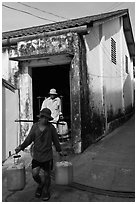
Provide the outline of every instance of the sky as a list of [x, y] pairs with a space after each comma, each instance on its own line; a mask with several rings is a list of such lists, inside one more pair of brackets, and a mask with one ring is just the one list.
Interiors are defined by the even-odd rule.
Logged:
[[[110, 12], [116, 10], [128, 8], [129, 10], [132, 28], [133, 28], [133, 35], [135, 32], [135, 3], [133, 2], [4, 2], [1, 4], [8, 6], [28, 12], [39, 17], [46, 18], [44, 19], [40, 19], [36, 17], [17, 11], [9, 9], [2, 6], [2, 31], [16, 30], [17, 29], [29, 27], [51, 23], [60, 21], [70, 19], [92, 15], [101, 13], [106, 12]], [[19, 3], [24, 3], [30, 6], [37, 7], [35, 8], [43, 10], [46, 12], [42, 12], [38, 10], [31, 8], [21, 4]], [[53, 16], [56, 15], [58, 16]]]

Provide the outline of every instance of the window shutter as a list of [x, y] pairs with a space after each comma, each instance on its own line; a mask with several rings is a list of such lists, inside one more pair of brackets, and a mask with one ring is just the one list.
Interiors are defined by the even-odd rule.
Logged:
[[128, 58], [125, 54], [125, 70], [127, 74], [129, 73], [128, 70]]
[[116, 66], [116, 43], [114, 39], [112, 37], [111, 39], [111, 58], [112, 64], [113, 62]]

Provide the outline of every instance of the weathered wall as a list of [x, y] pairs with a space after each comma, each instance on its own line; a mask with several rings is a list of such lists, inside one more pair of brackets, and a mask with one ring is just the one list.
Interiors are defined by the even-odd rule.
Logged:
[[81, 140], [81, 108], [80, 91], [81, 87], [80, 82], [80, 53], [79, 40], [80, 42], [79, 36], [75, 34], [73, 37], [73, 50], [74, 56], [71, 62], [70, 73], [70, 84], [71, 88], [70, 92], [71, 96], [71, 128], [72, 134], [73, 146], [75, 153], [80, 153], [82, 149]]
[[80, 35], [80, 71], [80, 83], [81, 87], [80, 91], [81, 110], [81, 131], [82, 147], [82, 151], [86, 149], [92, 142], [91, 132], [93, 132], [92, 126], [91, 123], [91, 113], [89, 99], [89, 92], [90, 94], [89, 87], [89, 80], [87, 67], [86, 54], [86, 48], [84, 39], [82, 35]]
[[13, 57], [17, 56], [17, 45], [16, 47], [14, 46], [15, 47], [6, 48], [2, 48], [2, 78], [8, 81], [16, 87], [17, 87], [17, 82], [18, 84], [17, 80], [19, 68], [18, 63], [19, 62], [10, 60], [8, 59], [12, 56]]
[[[121, 31], [122, 39], [121, 39], [123, 55], [122, 56], [123, 72], [123, 90], [124, 102], [124, 106], [125, 112], [130, 112], [132, 108], [134, 99], [134, 92], [133, 94], [134, 87], [133, 82], [134, 84], [133, 75], [133, 62], [130, 58], [130, 56], [127, 45], [124, 33], [123, 26], [123, 22], [121, 18]], [[125, 54], [128, 58], [128, 68], [129, 74], [126, 73], [125, 60]]]
[[[107, 131], [108, 123], [120, 117], [127, 112], [131, 110], [131, 106], [133, 102], [133, 91], [132, 87], [133, 73], [133, 69], [132, 62], [130, 58], [123, 30], [122, 19], [117, 18], [117, 19], [112, 20], [105, 23], [96, 27], [90, 28], [90, 33], [84, 37], [86, 49], [87, 73], [87, 77], [89, 85], [89, 110], [91, 121], [89, 130], [90, 132], [87, 136], [86, 140], [90, 143], [94, 142], [94, 140], [106, 131]], [[116, 42], [116, 55], [117, 61], [116, 65], [111, 62], [111, 36]], [[127, 55], [129, 60], [129, 74], [127, 75], [125, 71], [125, 55]]]
[[[72, 136], [74, 151], [78, 153], [81, 152], [81, 122], [80, 89], [80, 73], [79, 69], [80, 65], [79, 58], [79, 37], [74, 33], [69, 33], [58, 36], [48, 37], [47, 37], [40, 39], [36, 39], [29, 41], [27, 41], [19, 42], [17, 46], [17, 55], [20, 57], [24, 57], [24, 58], [28, 57], [29, 61], [25, 61], [19, 64], [20, 70], [19, 68], [18, 77], [18, 82], [20, 93], [20, 119], [28, 119], [28, 120], [33, 118], [32, 103], [32, 88], [31, 65], [33, 64], [33, 60], [29, 59], [30, 56], [45, 55], [43, 56], [50, 55], [55, 55], [59, 54], [68, 53], [74, 54], [74, 56], [71, 62], [71, 68], [70, 72], [71, 78], [70, 76], [71, 82], [71, 109], [72, 131]], [[21, 123], [21, 128], [22, 132], [21, 136], [21, 140], [22, 142], [27, 135], [32, 124], [30, 123]], [[45, 66], [50, 66], [46, 64], [45, 64]]]
[[85, 40], [87, 52], [87, 66], [88, 72], [89, 88], [90, 92], [89, 94], [90, 102], [90, 106], [94, 109], [99, 113], [101, 113], [102, 109], [102, 78], [100, 77], [102, 73], [100, 62], [100, 47], [99, 42], [100, 44], [99, 33], [99, 27], [94, 27], [96, 28], [91, 28], [90, 34], [89, 34], [85, 36]]
[[[105, 77], [104, 78], [104, 85], [106, 88], [107, 113], [108, 122], [109, 122], [131, 110], [131, 107], [133, 103], [133, 91], [132, 87], [133, 73], [133, 66], [130, 57], [127, 45], [125, 38], [123, 27], [123, 18], [119, 18], [112, 21], [103, 24], [103, 34], [105, 37], [103, 45], [102, 44], [104, 52], [103, 50], [104, 55], [103, 56], [103, 73]], [[116, 54], [117, 62], [115, 66], [115, 64], [111, 62], [111, 36], [116, 42]], [[126, 73], [125, 62], [125, 55], [129, 56], [128, 57], [128, 60], [129, 74]]]
[[[19, 115], [18, 114], [19, 106], [17, 100], [18, 100], [18, 96], [17, 92], [15, 93], [10, 90], [3, 85], [2, 88], [2, 117], [3, 121], [2, 126], [2, 144], [3, 148], [2, 153], [2, 158], [3, 160], [7, 158], [9, 156], [9, 152], [10, 150], [12, 154], [13, 153], [15, 148], [19, 142], [18, 138], [19, 136], [19, 127], [17, 123], [15, 123], [15, 120], [18, 119]], [[10, 83], [17, 88], [17, 76], [16, 78], [19, 69], [18, 66], [18, 62], [8, 60], [12, 52], [12, 56], [16, 56], [16, 47], [9, 47], [7, 48], [2, 48], [2, 78], [9, 82]]]
[[59, 36], [44, 37], [42, 38], [27, 41], [23, 41], [18, 43], [18, 56], [24, 57], [22, 56], [28, 56], [40, 54], [55, 54], [60, 53], [65, 51], [66, 52], [73, 52], [73, 37], [72, 33], [66, 33], [68, 34], [63, 34]]
[[[90, 144], [103, 134], [107, 128], [107, 124], [127, 111], [128, 112], [133, 101], [132, 86], [131, 80], [133, 79], [132, 63], [129, 58], [129, 75], [127, 76], [125, 72], [125, 54], [129, 57], [129, 54], [125, 40], [122, 24], [122, 20], [117, 19], [107, 22], [102, 25], [90, 28], [90, 33], [82, 37], [74, 33], [69, 33], [58, 36], [47, 37], [28, 41], [19, 42], [17, 47], [11, 47], [10, 49], [3, 50], [3, 76], [20, 89], [20, 119], [33, 119], [32, 102], [32, 82], [31, 69], [37, 60], [31, 60], [31, 57], [55, 55], [67, 53], [70, 53], [74, 55], [71, 63], [70, 77], [71, 83], [71, 112], [72, 130], [73, 144], [75, 152], [81, 152], [81, 148], [85, 149]], [[117, 44], [117, 63], [115, 66], [111, 61], [111, 37], [113, 37]], [[26, 137], [32, 124], [30, 123], [21, 123], [21, 142]], [[9, 56], [13, 57], [17, 56], [28, 60], [19, 63], [14, 61], [9, 61]], [[81, 137], [84, 145], [83, 147], [81, 145]], [[49, 66], [47, 63], [45, 66]]]
[[84, 40], [85, 40], [86, 49], [87, 69], [88, 88], [89, 92], [89, 111], [90, 117], [89, 134], [87, 134], [87, 140], [89, 140], [89, 144], [90, 143], [94, 142], [97, 138], [98, 137], [104, 133], [105, 121], [105, 112], [103, 94], [103, 86], [102, 59], [102, 53], [100, 45], [100, 41], [102, 40], [100, 34], [100, 28], [98, 27], [92, 27], [89, 34], [85, 36]]
[[4, 80], [9, 80], [10, 76], [9, 71], [10, 73], [9, 68], [9, 56], [8, 49], [5, 48], [5, 50], [3, 47], [2, 52], [2, 78], [6, 79]]
[[[10, 150], [12, 155], [13, 154], [16, 147], [17, 147], [18, 143], [18, 124], [14, 122], [18, 117], [18, 94], [16, 90], [15, 92], [10, 90], [3, 85], [2, 86], [2, 111], [2, 129], [2, 147], [3, 149], [2, 154], [3, 152], [2, 158], [3, 160], [7, 158], [9, 156], [9, 152]], [[14, 107], [16, 108], [13, 108]]]
[[[103, 29], [104, 42], [102, 43], [103, 55], [103, 67], [104, 83], [104, 87], [106, 91], [106, 95], [107, 113], [107, 122], [109, 122], [113, 120], [121, 114], [123, 110], [122, 109], [122, 97], [121, 72], [122, 67], [121, 65], [121, 61], [122, 57], [121, 48], [120, 28], [120, 23], [119, 18], [112, 21], [109, 21], [103, 25], [102, 29]], [[116, 42], [116, 65], [112, 62], [111, 61], [111, 36]]]
[[6, 110], [5, 103], [6, 105], [5, 98], [5, 88], [2, 84], [2, 161], [6, 159], [6, 112], [5, 114]]
[[[20, 117], [18, 118], [28, 120], [33, 120], [32, 100], [32, 82], [31, 73], [31, 69], [29, 69], [27, 65], [23, 63], [20, 63], [20, 67], [18, 79], [18, 85], [20, 97], [20, 105], [19, 103], [20, 109]], [[32, 125], [32, 123], [28, 122], [29, 123], [23, 122], [21, 122], [21, 126], [20, 141], [23, 142], [26, 137], [27, 136]]]

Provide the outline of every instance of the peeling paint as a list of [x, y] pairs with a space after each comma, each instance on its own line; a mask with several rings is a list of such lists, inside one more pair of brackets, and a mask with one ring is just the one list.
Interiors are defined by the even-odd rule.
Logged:
[[[30, 41], [24, 42], [19, 42], [17, 52], [18, 52], [18, 56], [26, 56], [42, 54], [60, 54], [65, 51], [67, 53], [69, 52], [74, 54], [74, 56], [71, 62], [71, 67], [72, 93], [71, 92], [72, 97], [73, 108], [72, 115], [72, 127], [73, 145], [76, 153], [77, 152], [81, 152], [81, 122], [80, 117], [81, 119], [80, 106], [80, 78], [79, 69], [80, 65], [79, 44], [79, 38], [77, 34], [73, 33], [68, 33], [66, 34], [57, 36], [47, 37], [40, 39], [35, 39]], [[20, 111], [21, 109], [20, 118], [23, 119], [32, 119], [32, 97], [30, 97], [31, 92], [30, 91], [30, 84], [27, 64], [24, 63], [20, 64], [20, 69], [18, 74], [18, 78], [20, 90]], [[26, 137], [30, 128], [31, 124], [25, 125], [28, 123], [22, 123], [21, 127], [22, 131], [22, 135], [21, 137], [22, 142], [25, 137]]]
[[68, 34], [58, 35], [60, 36], [45, 37], [37, 39], [27, 41], [19, 42], [18, 45], [18, 56], [23, 56], [43, 54], [54, 54], [60, 53], [64, 51], [73, 53], [73, 45], [72, 40], [73, 42], [73, 35], [75, 34], [69, 33]]
[[[71, 53], [73, 56], [70, 67], [71, 99], [72, 142], [75, 152], [79, 153], [93, 143], [105, 132], [105, 128], [112, 128], [117, 126], [111, 123], [116, 119], [132, 111], [132, 104], [133, 97], [131, 93], [132, 91], [132, 85], [131, 80], [133, 79], [132, 72], [132, 64], [130, 61], [129, 71], [129, 75], [124, 78], [118, 77], [118, 64], [123, 65], [123, 57], [121, 53], [128, 56], [131, 61], [125, 39], [124, 37], [123, 29], [119, 23], [119, 19], [115, 19], [115, 20], [107, 22], [101, 25], [89, 28], [89, 33], [85, 35], [82, 35], [70, 32], [62, 35], [48, 37], [44, 37], [31, 40], [18, 42], [16, 46], [10, 46], [7, 48], [2, 48], [3, 57], [5, 61], [3, 64], [4, 70], [4, 77], [19, 89], [20, 95], [20, 119], [33, 119], [32, 103], [32, 79], [28, 69], [33, 55], [37, 57], [41, 55], [45, 57], [48, 55], [54, 55]], [[117, 42], [117, 43], [121, 48], [116, 50], [118, 52], [116, 70], [112, 65], [110, 60], [108, 61], [107, 57], [104, 53], [101, 44], [105, 44], [108, 49], [109, 47], [109, 42], [112, 36]], [[30, 123], [21, 123], [21, 141], [24, 140], [28, 133], [32, 124]], [[28, 57], [28, 61], [21, 63], [8, 60], [13, 57], [20, 57], [24, 60]], [[119, 73], [123, 73], [122, 69]], [[109, 77], [101, 77], [105, 75]], [[119, 120], [116, 124], [120, 124]]]
[[17, 57], [18, 55], [17, 46], [11, 46], [9, 49], [9, 57]]
[[[74, 151], [78, 153], [79, 152], [81, 152], [81, 107], [80, 102], [81, 104], [80, 97], [80, 46], [79, 48], [80, 39], [78, 35], [76, 33], [73, 37], [73, 47], [74, 53], [75, 53], [73, 58], [71, 62], [71, 99], [72, 119], [72, 138]], [[76, 122], [73, 122], [74, 121]]]
[[[42, 54], [46, 57], [48, 55], [56, 55], [64, 53], [69, 53], [73, 54], [73, 58], [71, 62], [70, 70], [71, 96], [71, 109], [72, 131], [72, 139], [74, 151], [78, 153], [87, 148], [91, 144], [95, 142], [97, 138], [103, 134], [105, 130], [105, 126], [106, 118], [108, 123], [119, 117], [123, 114], [131, 112], [132, 106], [125, 107], [125, 112], [123, 113], [122, 109], [114, 105], [112, 99], [108, 102], [102, 94], [100, 90], [108, 88], [106, 87], [100, 87], [102, 86], [100, 78], [96, 78], [91, 74], [94, 74], [93, 69], [94, 68], [95, 74], [100, 75], [103, 73], [98, 72], [100, 65], [98, 55], [98, 46], [98, 42], [94, 41], [94, 36], [87, 35], [87, 41], [89, 44], [87, 48], [85, 42], [81, 36], [75, 33], [69, 33], [63, 34], [58, 36], [46, 37], [31, 40], [27, 41], [21, 41], [15, 46], [8, 48], [8, 52], [4, 47], [2, 50], [3, 53], [6, 52], [6, 58], [9, 64], [8, 54], [10, 58], [11, 57], [28, 57], [29, 61], [17, 63], [19, 62], [10, 61], [10, 72], [7, 70], [6, 76], [10, 82], [20, 89], [20, 119], [33, 119], [32, 103], [32, 80], [28, 69], [30, 60], [29, 56], [35, 55], [36, 56]], [[27, 135], [29, 131], [32, 124], [30, 123], [21, 123], [21, 141], [23, 141]], [[97, 66], [93, 67], [94, 56], [96, 57], [96, 63], [94, 63]], [[104, 106], [107, 105], [107, 111], [105, 116]], [[95, 54], [93, 51], [96, 50]], [[90, 62], [92, 64], [87, 64]], [[107, 90], [104, 91], [107, 93]], [[91, 44], [88, 42], [92, 42]]]

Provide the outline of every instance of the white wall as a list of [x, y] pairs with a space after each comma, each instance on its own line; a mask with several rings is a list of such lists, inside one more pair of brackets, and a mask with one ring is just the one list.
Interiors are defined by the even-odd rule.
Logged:
[[100, 48], [99, 42], [100, 44], [99, 35], [99, 27], [94, 27], [96, 28], [91, 28], [91, 29], [89, 34], [85, 36], [85, 42], [87, 53], [87, 69], [89, 80], [89, 92], [90, 106], [99, 113], [101, 113], [102, 109], [103, 101], [103, 84], [102, 77], [98, 77], [102, 75], [101, 55]]
[[9, 80], [9, 57], [8, 50], [6, 49], [4, 49], [2, 53], [2, 78], [6, 79], [4, 80]]
[[3, 48], [2, 53], [2, 78], [8, 81], [9, 81], [14, 85], [15, 85], [14, 82], [14, 76], [15, 72], [17, 72], [19, 70], [18, 63], [17, 61], [13, 61], [9, 60], [9, 56], [10, 58], [12, 51], [13, 53], [12, 47], [10, 51], [10, 53], [7, 48]]
[[[108, 119], [108, 122], [112, 121], [116, 117], [125, 112], [126, 107], [133, 103], [132, 85], [131, 81], [133, 80], [133, 69], [132, 62], [130, 59], [129, 53], [125, 39], [123, 28], [123, 19], [118, 18], [107, 22], [99, 26], [94, 27], [90, 29], [90, 33], [88, 35], [84, 36], [87, 53], [87, 63], [89, 78], [90, 102], [91, 107], [98, 112], [104, 112]], [[111, 36], [116, 42], [116, 55], [117, 61], [116, 65], [111, 62]], [[128, 57], [129, 65], [129, 77], [125, 72], [125, 53]], [[124, 97], [122, 96], [124, 92]]]
[[6, 87], [2, 86], [2, 161], [6, 159], [6, 114], [5, 113], [6, 109], [5, 104], [6, 106], [5, 101], [5, 88]]
[[15, 122], [16, 119], [18, 119], [18, 98], [17, 91], [15, 91], [15, 93], [7, 88], [3, 85], [2, 88], [2, 102], [3, 100], [2, 107], [3, 112], [2, 117], [2, 129], [3, 127], [2, 134], [3, 154], [2, 158], [3, 160], [9, 156], [9, 152], [10, 150], [12, 154], [14, 153], [14, 149], [17, 147], [18, 143], [18, 124], [16, 123]]
[[[122, 110], [122, 96], [121, 77], [121, 55], [120, 28], [120, 23], [119, 18], [112, 20], [107, 22], [103, 24], [103, 31], [104, 41], [102, 45], [103, 57], [103, 69], [104, 81], [104, 85], [106, 89], [106, 97], [107, 109], [107, 113], [110, 121], [112, 116], [113, 119], [113, 114], [115, 115], [118, 114], [119, 109], [121, 112]], [[111, 36], [116, 42], [116, 65], [112, 62], [111, 61]]]
[[[130, 58], [130, 56], [126, 41], [124, 33], [123, 26], [122, 27], [122, 32], [121, 30], [122, 38], [122, 47], [123, 53], [122, 57], [123, 69], [123, 85], [124, 99], [124, 103], [125, 109], [129, 107], [132, 103], [133, 106], [133, 62]], [[128, 66], [129, 74], [126, 73], [125, 60], [125, 54], [128, 58]]]
[[[32, 81], [31, 70], [25, 63], [21, 65], [23, 66], [19, 68], [23, 69], [22, 70], [22, 71], [19, 78], [19, 82], [20, 98], [20, 119], [29, 120], [29, 119], [32, 120], [33, 118], [32, 99]], [[20, 136], [21, 141], [22, 143], [28, 134], [33, 123], [28, 122], [22, 122], [21, 125], [21, 138]]]

